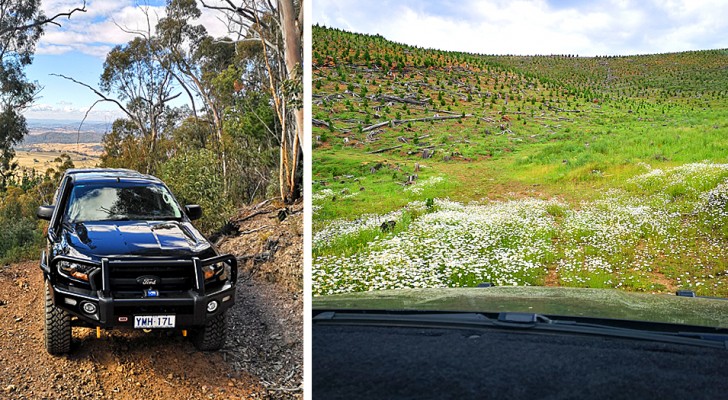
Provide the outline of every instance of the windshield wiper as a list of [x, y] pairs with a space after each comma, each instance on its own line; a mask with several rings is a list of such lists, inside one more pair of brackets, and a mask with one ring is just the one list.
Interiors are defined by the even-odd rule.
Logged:
[[317, 314], [313, 319], [314, 323], [321, 324], [377, 326], [396, 327], [454, 328], [463, 329], [506, 329], [547, 331], [561, 333], [583, 334], [616, 337], [635, 340], [642, 340], [702, 346], [728, 350], [728, 333], [717, 329], [710, 333], [707, 328], [696, 331], [687, 330], [694, 327], [686, 327], [686, 331], [678, 331], [661, 329], [661, 324], [653, 323], [639, 323], [653, 329], [639, 329], [622, 327], [610, 322], [600, 323], [582, 322], [571, 319], [551, 318], [540, 314], [504, 312], [489, 317], [484, 313], [435, 313], [425, 312], [403, 313], [379, 312], [339, 312], [328, 311]]
[[165, 221], [172, 220], [177, 221], [181, 220], [181, 217], [167, 216], [153, 216], [155, 217], [150, 217], [138, 218], [141, 220], [148, 220], [161, 221]]
[[115, 218], [110, 218], [94, 221], [97, 222], [116, 221], [130, 221], [130, 217], [120, 216]]

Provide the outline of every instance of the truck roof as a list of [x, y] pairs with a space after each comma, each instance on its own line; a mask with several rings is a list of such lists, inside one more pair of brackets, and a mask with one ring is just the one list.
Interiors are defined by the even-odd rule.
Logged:
[[153, 176], [140, 173], [140, 172], [129, 169], [101, 168], [89, 168], [87, 169], [69, 169], [65, 171], [64, 175], [71, 176], [74, 183], [82, 182], [89, 183], [97, 182], [120, 181], [132, 181], [139, 182], [162, 183], [159, 179]]

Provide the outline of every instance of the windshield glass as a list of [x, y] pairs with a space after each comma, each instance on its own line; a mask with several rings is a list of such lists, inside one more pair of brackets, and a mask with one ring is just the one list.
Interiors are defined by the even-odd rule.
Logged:
[[183, 213], [174, 200], [171, 194], [164, 186], [156, 184], [133, 185], [120, 183], [115, 185], [105, 183], [101, 184], [79, 184], [74, 187], [70, 195], [65, 215], [65, 221], [73, 223], [93, 221], [124, 220], [180, 219]]
[[[608, 57], [484, 55], [410, 46], [385, 37], [316, 26], [312, 30], [314, 60], [312, 186], [312, 290], [315, 304], [332, 306], [338, 299], [349, 308], [368, 298], [406, 298], [408, 303], [394, 300], [390, 305], [427, 307], [414, 299], [477, 286], [518, 287], [521, 297], [539, 299], [556, 291], [528, 290], [537, 287], [591, 291], [570, 304], [574, 306], [602, 304], [588, 309], [596, 316], [608, 307], [620, 308], [620, 302], [605, 304], [599, 290], [631, 293], [645, 305], [620, 310], [620, 319], [664, 319], [668, 315], [646, 305], [650, 296], [681, 303], [680, 311], [698, 313], [698, 297], [728, 298], [728, 158], [725, 89], [725, 50], [713, 50]], [[495, 302], [477, 302], [478, 291], [462, 291], [473, 298], [470, 308], [502, 311]], [[721, 312], [720, 321], [700, 319], [714, 325], [728, 326], [728, 314]]]

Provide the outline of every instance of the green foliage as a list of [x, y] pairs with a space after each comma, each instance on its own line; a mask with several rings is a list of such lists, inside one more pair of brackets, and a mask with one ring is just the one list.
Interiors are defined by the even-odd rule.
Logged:
[[7, 184], [6, 180], [17, 169], [18, 165], [13, 160], [15, 153], [13, 146], [21, 141], [23, 137], [27, 132], [27, 128], [25, 118], [13, 109], [2, 107], [2, 111], [0, 114], [0, 188], [4, 188]]
[[276, 163], [278, 154], [275, 132], [274, 112], [269, 105], [270, 98], [266, 95], [258, 92], [252, 92], [236, 98], [234, 103], [225, 110], [224, 129], [224, 144], [229, 156], [228, 175], [230, 180], [228, 194], [233, 204], [238, 205], [249, 202], [266, 195], [265, 189], [270, 185], [272, 177], [277, 177]]
[[35, 216], [35, 211], [40, 204], [32, 190], [26, 192], [17, 187], [9, 187], [2, 197], [0, 204], [0, 224], [3, 228], [0, 232], [0, 262], [10, 262], [29, 258], [37, 256], [43, 242], [42, 230]]
[[43, 33], [46, 17], [41, 9], [40, 1], [10, 0], [4, 0], [0, 6], [0, 189], [5, 188], [7, 179], [14, 173], [17, 166], [12, 160], [14, 156], [13, 146], [21, 141], [27, 130], [26, 123], [22, 111], [30, 105], [38, 93], [40, 87], [37, 83], [28, 81], [23, 69], [32, 63], [36, 43]]
[[46, 223], [37, 219], [36, 214], [38, 206], [45, 204], [51, 204], [53, 194], [58, 184], [60, 175], [68, 168], [73, 168], [73, 164], [68, 156], [64, 154], [55, 160], [56, 166], [47, 170], [44, 175], [39, 175], [34, 170], [20, 172], [8, 177], [6, 188], [0, 192], [0, 247], [0, 263], [14, 262], [33, 258], [37, 258], [43, 244]]
[[179, 153], [162, 164], [160, 177], [169, 187], [182, 204], [199, 204], [203, 209], [203, 217], [194, 224], [205, 234], [209, 235], [226, 223], [232, 209], [232, 204], [229, 198], [222, 195], [224, 189], [220, 164], [215, 153], [209, 150], [204, 149], [199, 151]]
[[[166, 160], [167, 151], [172, 144], [168, 139], [162, 138], [157, 141], [153, 154], [150, 154], [151, 150], [150, 137], [143, 134], [135, 123], [127, 119], [117, 119], [112, 126], [112, 131], [104, 136], [102, 140], [104, 151], [101, 156], [101, 166], [111, 168], [127, 168], [145, 172], [150, 164], [150, 158], [155, 158], [157, 162]], [[152, 169], [149, 173], [156, 173]]]

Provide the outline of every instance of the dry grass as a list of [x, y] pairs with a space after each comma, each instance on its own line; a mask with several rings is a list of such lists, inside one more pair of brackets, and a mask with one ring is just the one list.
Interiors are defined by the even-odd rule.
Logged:
[[33, 151], [17, 150], [15, 158], [21, 168], [35, 169], [41, 172], [55, 165], [54, 160], [62, 154], [68, 154], [76, 167], [93, 167], [99, 163], [99, 152], [91, 149], [92, 144], [83, 144], [75, 145], [54, 143], [52, 144], [34, 145], [34, 148], [38, 148], [38, 151]]

